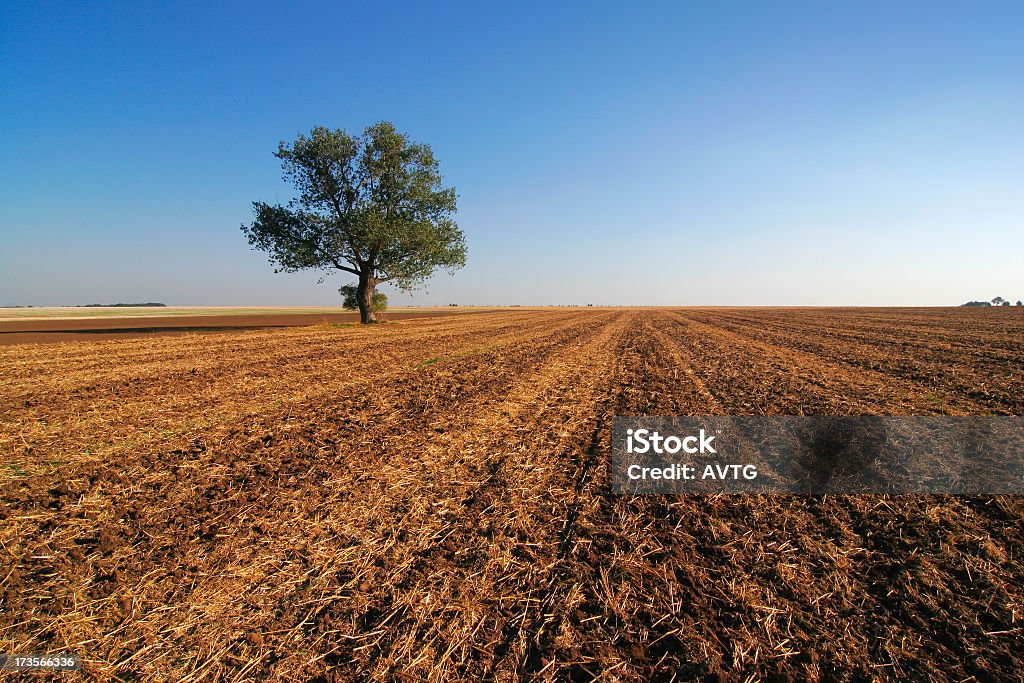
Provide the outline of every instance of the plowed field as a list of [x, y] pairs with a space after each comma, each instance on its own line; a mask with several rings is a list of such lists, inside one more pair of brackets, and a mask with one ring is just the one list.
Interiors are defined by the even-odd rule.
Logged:
[[1019, 680], [1024, 667], [1024, 502], [1021, 498], [773, 496], [612, 497], [607, 491], [611, 416], [649, 414], [1020, 414], [1024, 403], [1024, 320], [1019, 309], [546, 309], [410, 320], [366, 328], [299, 328], [63, 344], [5, 346], [0, 351], [0, 653], [81, 653], [86, 679], [183, 681], [536, 680]]

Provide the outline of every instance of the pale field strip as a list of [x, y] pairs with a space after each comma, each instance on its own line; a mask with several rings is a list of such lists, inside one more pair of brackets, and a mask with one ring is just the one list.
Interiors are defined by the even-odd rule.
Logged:
[[[129, 319], [155, 317], [173, 317], [250, 315], [293, 315], [352, 314], [357, 313], [338, 306], [294, 306], [272, 307], [259, 306], [205, 307], [172, 306], [160, 307], [56, 307], [0, 308], [0, 322], [24, 320], [75, 319]], [[389, 312], [414, 313], [430, 313], [440, 311], [456, 313], [492, 310], [487, 307], [396, 307], [389, 307]]]

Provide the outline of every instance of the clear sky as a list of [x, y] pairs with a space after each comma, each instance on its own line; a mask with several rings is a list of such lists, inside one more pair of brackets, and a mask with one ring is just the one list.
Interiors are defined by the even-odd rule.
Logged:
[[951, 305], [971, 299], [1024, 298], [1024, 2], [880, 2], [462, 3], [364, 3], [7, 2], [0, 14], [0, 304], [54, 305], [157, 300], [173, 305], [331, 305], [339, 302], [340, 273], [317, 285], [318, 274], [275, 275], [262, 253], [251, 251], [238, 226], [252, 219], [251, 201], [286, 201], [292, 195], [272, 154], [278, 142], [319, 124], [356, 131], [383, 118], [434, 149], [447, 182], [459, 189], [459, 221], [469, 244], [468, 266], [453, 277], [441, 274], [412, 297], [384, 288], [395, 304], [734, 304]]

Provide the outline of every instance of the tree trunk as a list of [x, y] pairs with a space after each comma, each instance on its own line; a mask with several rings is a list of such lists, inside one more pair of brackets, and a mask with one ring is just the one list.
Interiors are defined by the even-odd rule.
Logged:
[[360, 274], [356, 295], [360, 313], [360, 322], [364, 324], [377, 322], [377, 318], [372, 305], [374, 292], [377, 281], [366, 272]]

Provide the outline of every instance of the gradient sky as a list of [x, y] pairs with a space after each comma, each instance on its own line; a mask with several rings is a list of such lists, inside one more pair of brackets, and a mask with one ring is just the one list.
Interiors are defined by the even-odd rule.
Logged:
[[447, 182], [457, 187], [470, 260], [455, 276], [439, 275], [412, 297], [384, 287], [394, 304], [953, 305], [971, 299], [1024, 298], [1024, 2], [813, 2], [569, 3], [217, 3], [31, 3], [6, 1], [0, 13], [0, 304], [61, 305], [124, 301], [160, 301], [173, 305], [334, 305], [347, 275], [274, 274], [263, 253], [251, 251], [238, 225], [252, 219], [251, 201], [286, 201], [292, 195], [272, 154], [278, 142], [319, 124], [356, 131], [383, 118], [435, 150]]

